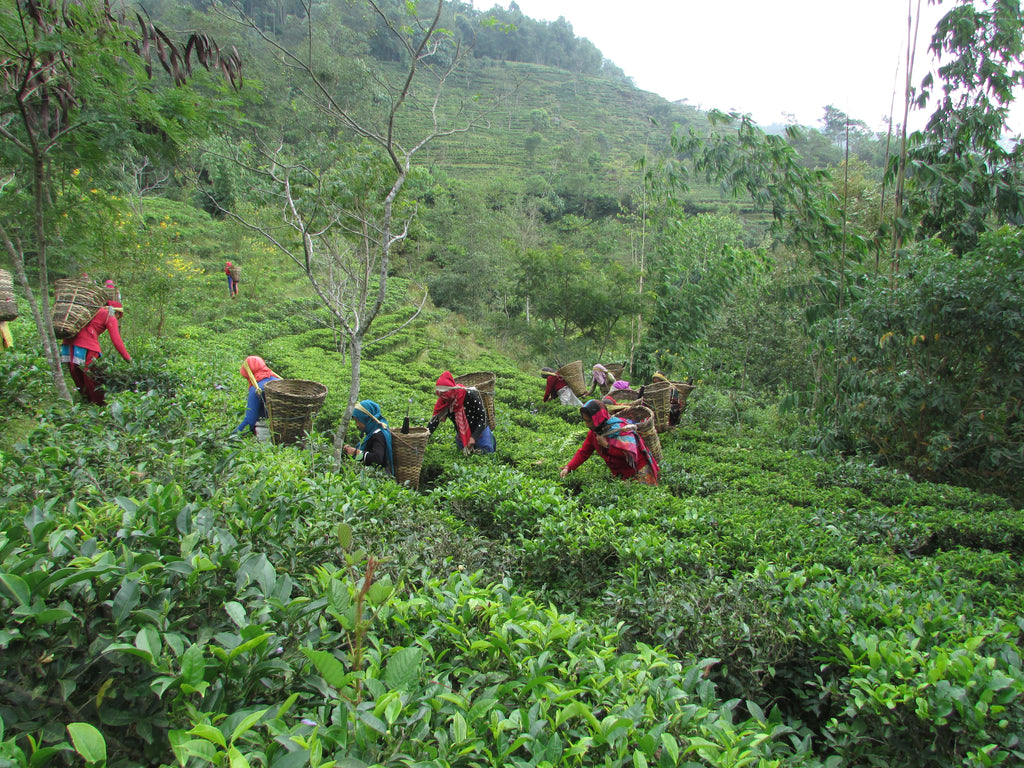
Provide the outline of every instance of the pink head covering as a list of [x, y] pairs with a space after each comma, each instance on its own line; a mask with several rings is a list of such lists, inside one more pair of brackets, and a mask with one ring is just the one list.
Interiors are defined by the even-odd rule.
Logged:
[[630, 388], [630, 383], [622, 380], [616, 380], [611, 386], [612, 389], [619, 390], [624, 390]]

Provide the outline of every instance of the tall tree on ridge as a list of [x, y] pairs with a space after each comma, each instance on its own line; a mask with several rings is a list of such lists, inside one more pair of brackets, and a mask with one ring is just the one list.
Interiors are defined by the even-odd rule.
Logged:
[[[431, 15], [419, 15], [415, 2], [405, 5], [405, 18], [389, 13], [384, 2], [365, 0], [366, 7], [401, 54], [403, 73], [390, 79], [365, 69], [383, 109], [376, 114], [360, 114], [338, 95], [313, 54], [317, 39], [311, 0], [303, 0], [308, 24], [307, 39], [293, 51], [268, 34], [235, 6], [239, 21], [262, 37], [283, 65], [300, 75], [303, 95], [341, 139], [353, 136], [358, 142], [329, 148], [338, 160], [319, 166], [286, 158], [281, 151], [264, 147], [257, 149], [261, 159], [251, 168], [266, 180], [282, 216], [279, 224], [271, 225], [227, 211], [233, 218], [264, 236], [302, 269], [318, 297], [341, 327], [348, 345], [351, 373], [347, 407], [334, 436], [337, 463], [342, 460], [341, 450], [352, 411], [359, 399], [360, 371], [363, 352], [367, 336], [387, 297], [389, 270], [394, 249], [407, 238], [415, 209], [403, 209], [400, 198], [418, 152], [436, 139], [472, 129], [481, 116], [468, 114], [462, 106], [445, 111], [442, 104], [447, 80], [471, 50], [439, 25], [445, 0], [437, 0]], [[399, 118], [414, 111], [423, 119], [419, 128], [406, 129]], [[405, 322], [411, 322], [419, 312], [418, 307]]]

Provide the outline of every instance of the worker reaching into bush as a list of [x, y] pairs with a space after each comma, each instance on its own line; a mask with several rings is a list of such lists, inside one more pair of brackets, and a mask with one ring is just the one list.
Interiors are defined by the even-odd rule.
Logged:
[[473, 452], [490, 453], [495, 450], [495, 440], [488, 423], [485, 406], [479, 393], [475, 390], [456, 384], [450, 371], [445, 371], [437, 380], [435, 390], [438, 398], [435, 404], [432, 417], [426, 426], [431, 433], [447, 418], [451, 418], [455, 427], [457, 444], [468, 455]]
[[107, 331], [117, 351], [125, 361], [131, 362], [131, 358], [122, 340], [119, 329], [119, 320], [124, 316], [124, 308], [119, 301], [111, 300], [97, 311], [89, 323], [71, 339], [61, 345], [61, 361], [67, 363], [73, 381], [86, 402], [98, 405], [105, 405], [105, 394], [99, 382], [90, 375], [90, 367], [102, 354], [98, 336]]
[[347, 444], [343, 445], [343, 453], [366, 465], [381, 465], [390, 474], [394, 475], [394, 466], [392, 438], [388, 424], [384, 418], [379, 404], [371, 400], [362, 400], [355, 406], [352, 416], [363, 437], [357, 446]]
[[622, 479], [633, 479], [646, 484], [657, 485], [658, 467], [632, 422], [609, 414], [603, 402], [590, 399], [579, 411], [590, 428], [583, 443], [570, 460], [558, 473], [562, 479], [583, 464], [595, 451], [603, 459], [613, 475]]
[[546, 387], [543, 399], [544, 403], [557, 397], [563, 405], [569, 405], [577, 408], [582, 407], [582, 403], [573, 391], [571, 387], [559, 373], [554, 369], [550, 367], [543, 367], [541, 370], [541, 375], [546, 378]]

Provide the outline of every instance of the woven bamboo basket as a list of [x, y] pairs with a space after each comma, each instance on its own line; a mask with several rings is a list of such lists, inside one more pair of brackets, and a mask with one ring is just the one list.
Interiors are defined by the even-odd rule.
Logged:
[[229, 269], [229, 274], [232, 279], [236, 282], [240, 282], [240, 276], [241, 274], [240, 269], [237, 265], [232, 265]]
[[400, 432], [392, 431], [392, 444], [395, 478], [398, 483], [418, 490], [420, 474], [426, 446], [430, 436], [430, 431], [424, 427], [411, 427], [409, 432], [405, 434]]
[[88, 324], [95, 314], [106, 302], [105, 294], [91, 283], [77, 279], [62, 279], [55, 282], [55, 300], [51, 316], [55, 335], [59, 339], [71, 339]]
[[656, 462], [660, 464], [662, 460], [662, 448], [659, 436], [655, 426], [653, 411], [648, 406], [635, 404], [615, 405], [608, 408], [609, 412], [618, 417], [627, 419], [637, 425], [637, 430]]
[[556, 371], [566, 382], [577, 397], [582, 398], [586, 393], [587, 389], [584, 378], [582, 360], [577, 360], [563, 366]]
[[619, 390], [612, 389], [607, 394], [617, 401], [620, 404], [626, 404], [640, 399], [640, 395], [639, 391], [627, 388]]
[[494, 400], [495, 384], [495, 373], [487, 371], [479, 371], [460, 375], [454, 378], [455, 383], [467, 387], [471, 387], [477, 390], [481, 397], [484, 404], [489, 426], [493, 432], [496, 428], [496, 421]]
[[673, 385], [670, 381], [658, 381], [645, 386], [643, 396], [643, 403], [649, 407], [654, 413], [657, 432], [664, 432], [670, 428], [669, 419], [670, 402]]
[[684, 382], [672, 382], [673, 385], [679, 393], [679, 399], [680, 413], [685, 412], [690, 394], [696, 387], [695, 385]]
[[0, 322], [17, 319], [18, 315], [18, 310], [17, 305], [13, 291], [13, 279], [11, 273], [6, 270], [0, 270]]
[[282, 379], [268, 382], [263, 389], [272, 441], [278, 445], [294, 444], [307, 435], [311, 429], [312, 416], [321, 408], [327, 395], [327, 387], [317, 382], [297, 379]]

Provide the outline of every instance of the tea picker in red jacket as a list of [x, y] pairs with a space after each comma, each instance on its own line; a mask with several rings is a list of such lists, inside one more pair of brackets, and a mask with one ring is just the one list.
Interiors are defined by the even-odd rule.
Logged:
[[658, 466], [632, 422], [609, 414], [603, 402], [590, 399], [579, 411], [589, 429], [584, 442], [567, 464], [560, 469], [559, 476], [563, 478], [583, 464], [595, 451], [604, 460], [613, 476], [623, 479], [631, 479], [650, 485], [657, 485]]
[[125, 361], [131, 362], [131, 358], [122, 340], [119, 329], [119, 320], [123, 318], [124, 310], [122, 304], [115, 300], [109, 300], [106, 306], [100, 308], [89, 323], [72, 339], [62, 344], [61, 351], [61, 361], [67, 363], [73, 381], [86, 402], [101, 405], [105, 405], [105, 395], [99, 383], [90, 376], [89, 369], [94, 360], [102, 355], [99, 338], [103, 332], [108, 332], [111, 340], [118, 352]]

